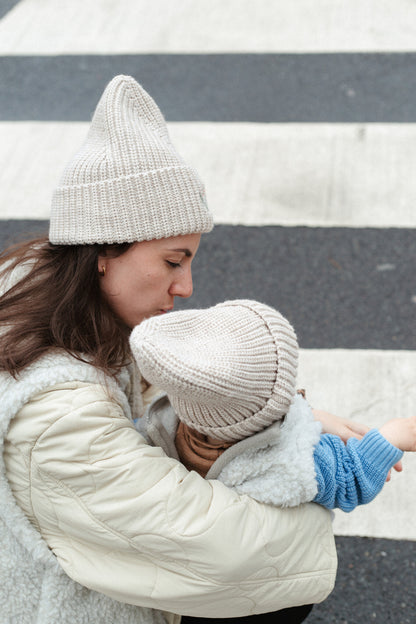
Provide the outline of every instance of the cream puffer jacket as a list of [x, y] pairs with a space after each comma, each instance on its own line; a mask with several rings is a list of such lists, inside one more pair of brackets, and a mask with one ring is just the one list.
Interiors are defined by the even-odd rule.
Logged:
[[324, 600], [333, 588], [336, 571], [336, 555], [329, 512], [313, 503], [286, 510], [269, 507], [232, 491], [216, 480], [206, 480], [187, 470], [178, 461], [165, 455], [161, 448], [150, 446], [133, 425], [133, 416], [142, 416], [144, 408], [133, 369], [125, 369], [117, 381], [104, 378], [91, 366], [56, 351], [26, 369], [17, 381], [2, 373], [0, 377], [0, 420], [4, 450], [0, 476], [0, 533], [2, 538], [0, 608], [0, 622], [79, 623], [180, 621], [174, 614], [211, 617], [229, 617], [265, 612]]

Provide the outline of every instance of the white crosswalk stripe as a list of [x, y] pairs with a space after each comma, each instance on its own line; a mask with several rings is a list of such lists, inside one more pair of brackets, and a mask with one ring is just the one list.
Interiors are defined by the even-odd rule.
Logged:
[[168, 53], [257, 52], [288, 52], [415, 51], [416, 5], [405, 0], [328, 0], [285, 2], [277, 0], [197, 0], [151, 0], [127, 0], [109, 1], [61, 0], [22, 0], [0, 23], [0, 54], [52, 54], [101, 53], [110, 54], [163, 52]]
[[[185, 159], [194, 165], [204, 180], [216, 223], [251, 225], [271, 225], [329, 227], [416, 227], [416, 177], [410, 175], [409, 166], [416, 161], [416, 124], [266, 124], [244, 123], [177, 123], [168, 123], [172, 139]], [[1, 218], [48, 218], [51, 195], [65, 164], [87, 135], [88, 122], [0, 122], [0, 170], [2, 194]]]

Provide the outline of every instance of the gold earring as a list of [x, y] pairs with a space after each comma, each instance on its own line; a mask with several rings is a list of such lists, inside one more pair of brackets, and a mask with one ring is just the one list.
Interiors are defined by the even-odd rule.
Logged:
[[100, 276], [105, 276], [106, 270], [106, 268], [103, 264], [101, 267], [101, 270], [98, 271]]

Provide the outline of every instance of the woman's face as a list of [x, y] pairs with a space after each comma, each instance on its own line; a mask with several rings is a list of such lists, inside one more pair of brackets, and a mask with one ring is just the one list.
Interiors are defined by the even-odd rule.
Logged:
[[104, 268], [106, 273], [100, 277], [101, 289], [113, 312], [131, 329], [146, 318], [167, 312], [173, 308], [175, 297], [190, 297], [193, 290], [191, 268], [191, 264], [200, 243], [200, 233], [135, 243], [128, 250], [118, 257], [98, 256], [98, 270], [102, 273]]

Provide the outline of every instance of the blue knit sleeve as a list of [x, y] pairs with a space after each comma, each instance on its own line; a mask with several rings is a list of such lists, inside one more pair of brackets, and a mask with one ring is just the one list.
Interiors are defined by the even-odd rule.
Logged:
[[401, 459], [404, 453], [392, 445], [376, 430], [371, 430], [360, 440], [351, 437], [345, 445], [339, 437], [328, 434], [322, 435], [320, 441], [314, 450], [314, 457], [318, 491], [314, 501], [330, 509], [339, 508], [347, 512], [352, 511], [356, 506], [370, 502], [381, 491], [388, 473], [392, 466]]

